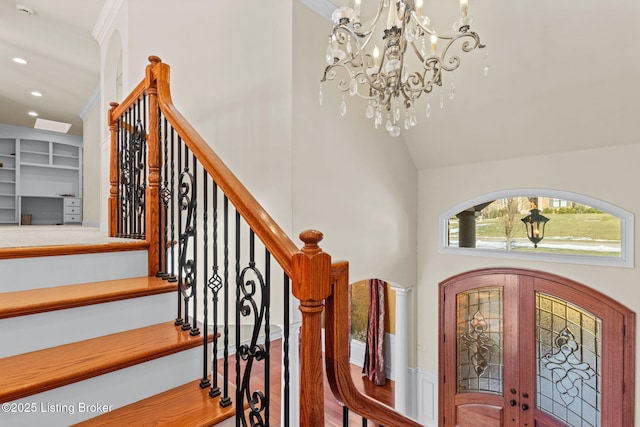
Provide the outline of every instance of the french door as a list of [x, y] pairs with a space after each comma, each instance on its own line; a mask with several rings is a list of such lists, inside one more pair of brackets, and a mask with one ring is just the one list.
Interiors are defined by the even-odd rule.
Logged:
[[628, 309], [604, 295], [570, 280], [542, 272], [512, 269], [493, 269], [470, 272], [448, 279], [440, 284], [440, 385], [439, 402], [441, 426], [478, 427], [516, 426], [521, 427], [579, 426], [600, 427], [633, 425], [634, 386], [635, 316]]

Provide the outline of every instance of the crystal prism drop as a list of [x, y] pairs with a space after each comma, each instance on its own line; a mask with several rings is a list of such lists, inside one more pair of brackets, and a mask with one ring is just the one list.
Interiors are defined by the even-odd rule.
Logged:
[[319, 105], [323, 105], [323, 97], [322, 86], [320, 86], [320, 88], [318, 96]]
[[326, 49], [325, 58], [325, 59], [328, 65], [333, 65], [334, 63], [334, 50], [330, 43]]
[[400, 127], [396, 125], [394, 125], [389, 131], [390, 135], [393, 137], [398, 137], [400, 134]]
[[410, 116], [410, 122], [409, 122], [411, 127], [415, 127], [417, 124], [417, 118], [413, 109]]
[[488, 56], [489, 55], [488, 48], [485, 48], [484, 63], [484, 75], [487, 76], [489, 71]]
[[429, 118], [431, 114], [431, 107], [429, 102], [427, 102], [426, 109], [426, 117]]
[[452, 79], [450, 86], [450, 90], [449, 99], [452, 100], [454, 99], [455, 95], [455, 85]]
[[390, 115], [388, 113], [387, 120], [385, 127], [387, 131], [391, 131], [392, 126], [393, 128], [393, 123], [392, 123]]
[[411, 126], [410, 124], [410, 120], [407, 116], [404, 121], [404, 128], [407, 130], [409, 130]]
[[355, 77], [353, 77], [350, 82], [349, 87], [349, 94], [352, 96], [356, 95], [358, 87]]
[[442, 109], [444, 106], [444, 93], [441, 93], [440, 102], [440, 108]]
[[340, 107], [340, 115], [344, 117], [345, 116], [347, 112], [347, 108], [346, 101], [343, 95]]
[[365, 117], [369, 119], [373, 118], [374, 114], [374, 109], [371, 103], [369, 103], [366, 108], [365, 115], [367, 116]]
[[375, 112], [375, 116], [374, 123], [376, 130], [382, 123], [382, 114], [379, 108]]

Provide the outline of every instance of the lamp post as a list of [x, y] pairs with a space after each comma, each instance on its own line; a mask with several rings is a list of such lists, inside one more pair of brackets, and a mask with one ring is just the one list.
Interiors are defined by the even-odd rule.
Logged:
[[530, 214], [520, 220], [525, 224], [525, 226], [529, 240], [534, 244], [534, 248], [537, 248], [537, 244], [544, 238], [544, 231], [545, 225], [550, 219], [540, 214], [540, 210], [536, 208], [530, 210]]

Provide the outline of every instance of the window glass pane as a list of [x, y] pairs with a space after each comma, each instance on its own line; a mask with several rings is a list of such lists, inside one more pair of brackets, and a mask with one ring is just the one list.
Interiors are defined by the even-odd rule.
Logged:
[[[621, 220], [615, 215], [578, 203], [567, 200], [542, 197], [510, 197], [480, 204], [461, 211], [448, 219], [447, 241], [448, 247], [473, 248], [510, 251], [515, 252], [538, 252], [571, 255], [606, 257], [621, 257]], [[541, 228], [532, 230], [529, 234], [543, 232], [542, 239], [534, 244], [528, 235], [523, 219], [532, 213], [533, 208], [549, 221], [540, 224]]]
[[601, 320], [590, 313], [572, 304], [545, 294], [536, 293], [537, 364], [537, 390], [536, 394], [537, 408], [572, 426], [600, 427], [601, 393]]
[[503, 294], [502, 287], [474, 289], [457, 295], [457, 392], [489, 392], [501, 394], [503, 390]]

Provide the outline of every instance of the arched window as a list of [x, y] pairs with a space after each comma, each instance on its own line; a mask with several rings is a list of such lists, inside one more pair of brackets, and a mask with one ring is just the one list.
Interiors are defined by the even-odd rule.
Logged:
[[446, 253], [528, 259], [545, 261], [633, 267], [633, 214], [616, 206], [581, 194], [545, 189], [515, 189], [486, 194], [464, 202], [449, 209], [440, 218], [441, 251]]

